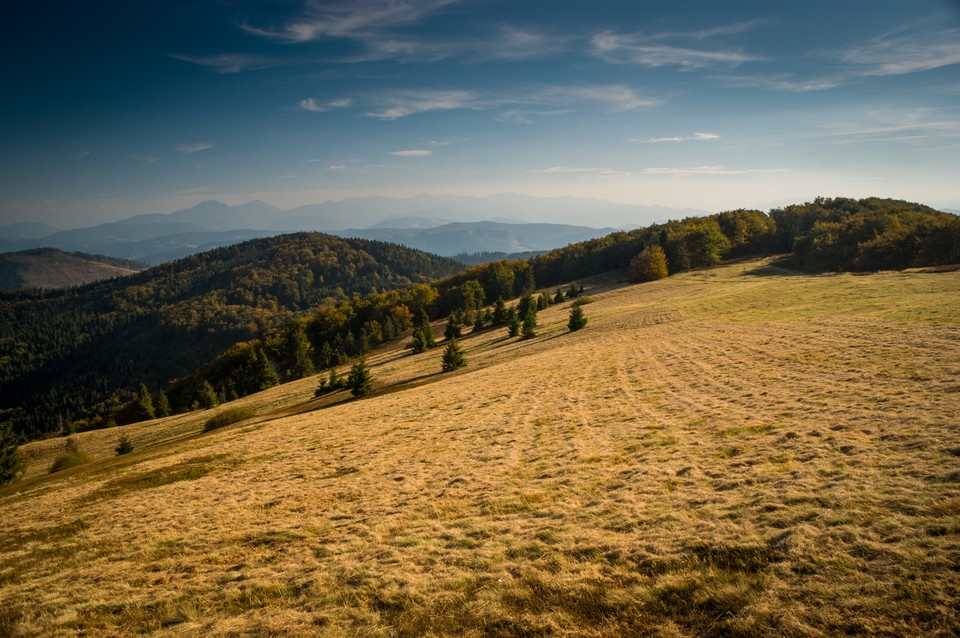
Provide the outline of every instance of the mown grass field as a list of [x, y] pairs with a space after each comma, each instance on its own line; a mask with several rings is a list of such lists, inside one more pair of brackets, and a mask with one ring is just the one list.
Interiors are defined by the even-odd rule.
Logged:
[[[220, 409], [76, 436], [81, 448], [101, 460], [54, 475], [45, 474], [63, 440], [32, 443], [23, 451], [31, 463], [27, 480], [0, 491], [0, 635], [37, 636], [444, 636], [955, 636], [960, 627], [960, 272], [803, 276], [761, 260], [629, 287], [611, 277], [588, 282], [587, 328], [567, 333], [568, 302], [539, 313], [540, 336], [528, 341], [507, 338], [505, 328], [464, 337], [467, 369], [440, 375], [441, 348], [416, 356], [403, 349], [382, 349], [369, 359], [375, 379], [374, 396], [349, 402], [345, 393], [314, 402], [309, 378], [235, 402], [257, 413], [246, 421], [201, 435], [204, 422]], [[137, 447], [131, 455], [112, 457], [121, 430]]]

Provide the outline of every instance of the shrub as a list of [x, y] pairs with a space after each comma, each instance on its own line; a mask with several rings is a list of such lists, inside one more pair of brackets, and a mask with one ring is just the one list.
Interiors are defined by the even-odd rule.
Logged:
[[125, 434], [119, 437], [118, 444], [115, 449], [116, 455], [122, 455], [127, 454], [133, 451], [134, 447], [132, 443]]
[[251, 408], [247, 407], [238, 407], [225, 410], [207, 420], [202, 431], [207, 432], [249, 419], [256, 416], [256, 412]]
[[663, 250], [659, 245], [654, 245], [644, 249], [632, 259], [629, 265], [629, 277], [632, 281], [639, 282], [643, 282], [652, 281], [664, 278], [668, 276], [668, 267], [666, 255]]
[[72, 438], [67, 438], [64, 447], [63, 453], [56, 458], [50, 468], [49, 472], [53, 473], [70, 468], [85, 464], [93, 460], [90, 455], [80, 450], [76, 441]]
[[12, 426], [8, 423], [2, 423], [0, 426], [0, 485], [12, 482], [18, 478], [23, 471], [23, 461], [18, 446], [19, 442], [18, 437], [13, 433]]

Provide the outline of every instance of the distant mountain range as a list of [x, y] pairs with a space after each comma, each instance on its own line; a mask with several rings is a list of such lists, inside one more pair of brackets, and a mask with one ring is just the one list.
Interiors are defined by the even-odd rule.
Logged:
[[235, 206], [208, 200], [188, 209], [165, 214], [141, 214], [120, 221], [64, 231], [39, 223], [21, 223], [0, 227], [0, 253], [47, 247], [130, 259], [152, 265], [255, 238], [273, 236], [289, 232], [321, 230], [342, 236], [388, 241], [442, 255], [483, 252], [513, 253], [546, 250], [608, 234], [612, 228], [633, 228], [657, 221], [703, 214], [701, 210], [615, 204], [596, 199], [564, 197], [545, 198], [508, 194], [483, 197], [421, 195], [410, 198], [365, 197], [283, 210], [258, 200]]

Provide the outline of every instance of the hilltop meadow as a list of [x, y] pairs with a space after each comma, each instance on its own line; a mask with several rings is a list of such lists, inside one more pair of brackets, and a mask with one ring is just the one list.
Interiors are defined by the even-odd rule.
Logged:
[[[960, 471], [960, 271], [940, 268], [864, 274], [806, 274], [764, 258], [684, 273], [651, 283], [626, 284], [622, 270], [585, 279], [587, 327], [568, 333], [569, 300], [540, 311], [537, 337], [520, 341], [501, 328], [463, 334], [464, 369], [441, 374], [441, 348], [414, 355], [401, 341], [381, 346], [368, 354], [374, 392], [357, 400], [344, 391], [313, 398], [321, 375], [295, 380], [222, 406], [71, 437], [94, 461], [53, 475], [46, 473], [65, 440], [40, 440], [23, 446], [27, 477], [0, 490], [0, 636], [304, 636], [951, 636], [960, 633]], [[239, 406], [251, 411], [241, 422], [203, 434], [209, 418]], [[133, 453], [113, 455], [121, 434], [134, 445]]]

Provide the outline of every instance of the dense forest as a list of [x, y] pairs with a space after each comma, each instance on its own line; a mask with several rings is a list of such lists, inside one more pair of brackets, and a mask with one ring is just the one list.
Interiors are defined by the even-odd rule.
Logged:
[[460, 270], [452, 262], [392, 245], [314, 235], [296, 235], [253, 241], [182, 260], [132, 278], [129, 287], [104, 285], [46, 295], [7, 295], [1, 302], [0, 380], [4, 397], [19, 397], [19, 403], [6, 405], [17, 431], [30, 437], [68, 427], [62, 421], [80, 419], [78, 427], [97, 427], [144, 417], [143, 400], [133, 393], [135, 383], [146, 383], [161, 404], [174, 411], [207, 407], [343, 363], [412, 330], [422, 336], [428, 321], [451, 315], [467, 325], [489, 326], [495, 304], [503, 323], [502, 301], [614, 269], [625, 269], [641, 255], [652, 256], [652, 277], [630, 274], [640, 280], [716, 265], [725, 259], [784, 253], [794, 267], [810, 271], [871, 270], [960, 263], [960, 218], [918, 204], [886, 199], [822, 199], [770, 211], [740, 210], [664, 223], [578, 243], [526, 260], [495, 261]]
[[256, 338], [317, 306], [443, 277], [463, 268], [456, 262], [399, 246], [376, 241], [344, 239], [316, 233], [303, 233], [250, 241], [182, 259], [123, 279], [106, 281], [70, 289], [0, 293], [0, 409], [5, 411], [0, 420], [12, 419], [16, 430], [29, 438], [62, 429], [77, 420], [95, 418], [106, 423], [119, 398], [117, 392], [144, 383], [154, 389], [203, 365], [238, 342]]

